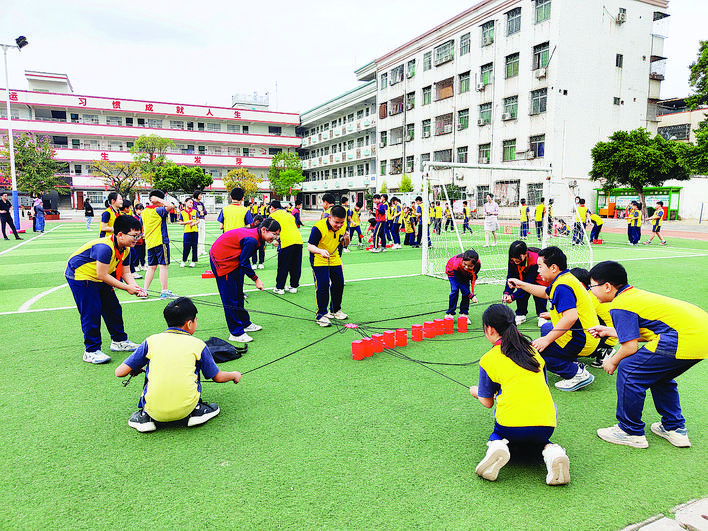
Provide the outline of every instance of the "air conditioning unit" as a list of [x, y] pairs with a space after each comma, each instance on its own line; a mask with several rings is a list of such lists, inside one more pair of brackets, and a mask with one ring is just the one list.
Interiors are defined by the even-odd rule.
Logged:
[[480, 118], [477, 122], [478, 126], [484, 126], [488, 124], [487, 120]]
[[489, 159], [486, 157], [480, 157], [479, 162], [481, 164], [487, 164], [489, 163]]
[[477, 91], [483, 91], [485, 87], [485, 83], [481, 82], [479, 83], [477, 83], [476, 88]]
[[394, 109], [390, 109], [388, 112], [388, 115], [391, 116], [395, 114], [395, 110]]
[[408, 73], [407, 71], [406, 78], [410, 79], [410, 78], [414, 77], [415, 73], [411, 71], [409, 71]]
[[386, 142], [380, 142], [379, 145], [380, 148], [382, 148], [386, 147]]
[[414, 108], [414, 104], [412, 103], [407, 103], [406, 105], [406, 109], [408, 110], [412, 110]]
[[429, 138], [430, 136], [430, 132], [428, 131], [424, 132], [423, 132], [422, 136], [424, 137], [422, 138]]
[[512, 114], [510, 113], [503, 113], [501, 118], [505, 121], [512, 120], [513, 118]]
[[409, 142], [413, 140], [414, 138], [414, 136], [413, 135], [409, 135], [406, 137], [406, 141]]
[[493, 36], [491, 35], [486, 35], [483, 37], [482, 44], [483, 46], [487, 46], [492, 44], [494, 41]]
[[619, 12], [617, 16], [616, 21], [617, 24], [621, 24], [626, 22], [627, 18], [626, 12]]
[[535, 71], [535, 77], [538, 79], [545, 78], [546, 76], [546, 68], [540, 68]]
[[529, 160], [533, 160], [535, 157], [535, 155], [533, 151], [528, 151], [526, 155], [526, 159]]
[[452, 131], [452, 124], [447, 124], [446, 126], [445, 124], [443, 129], [444, 133], [451, 133]]
[[460, 123], [457, 126], [457, 130], [460, 131], [464, 129], [465, 129], [465, 128], [464, 124]]

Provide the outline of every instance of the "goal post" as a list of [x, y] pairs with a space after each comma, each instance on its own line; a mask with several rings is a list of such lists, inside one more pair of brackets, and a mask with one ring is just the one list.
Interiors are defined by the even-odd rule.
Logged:
[[[562, 248], [568, 259], [568, 268], [577, 267], [590, 268], [593, 260], [592, 248], [584, 223], [579, 222], [576, 206], [568, 180], [553, 178], [552, 168], [501, 166], [423, 161], [423, 233], [422, 274], [444, 279], [447, 259], [468, 249], [477, 250], [483, 265], [477, 282], [503, 284], [507, 274], [509, 244], [522, 238], [530, 248], [542, 248], [553, 245]], [[487, 194], [492, 194], [499, 207], [497, 232], [485, 231], [483, 210]], [[453, 217], [452, 230], [444, 230], [445, 223], [430, 226], [431, 208], [435, 208], [438, 201], [444, 212], [446, 203]], [[529, 212], [527, 234], [522, 234], [520, 199], [525, 199]], [[462, 201], [467, 201], [471, 214], [468, 231], [462, 232]], [[540, 225], [536, 223], [536, 206], [543, 214]], [[448, 192], [452, 188], [462, 196], [453, 196]], [[427, 246], [426, 234], [430, 235], [431, 247]]]

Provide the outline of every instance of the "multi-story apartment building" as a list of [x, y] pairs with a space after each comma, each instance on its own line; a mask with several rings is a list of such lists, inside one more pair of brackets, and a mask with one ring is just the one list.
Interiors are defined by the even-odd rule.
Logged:
[[376, 80], [371, 81], [303, 113], [301, 117], [301, 126], [300, 130], [303, 140], [300, 152], [305, 178], [302, 187], [304, 209], [316, 209], [320, 203], [319, 199], [324, 193], [332, 192], [338, 200], [343, 194], [363, 202], [365, 190], [376, 187], [376, 118], [375, 114], [376, 92]]
[[[590, 149], [615, 131], [645, 127], [655, 132], [657, 125], [656, 109], [665, 63], [661, 20], [667, 16], [665, 0], [590, 0], [579, 2], [571, 0], [486, 0], [355, 71], [361, 81], [377, 80], [378, 187], [383, 180], [394, 190], [401, 176], [407, 173], [418, 188], [422, 180], [421, 161], [473, 163], [488, 168], [492, 179], [517, 184], [516, 197], [508, 197], [509, 204], [532, 193], [523, 186], [533, 173], [513, 171], [519, 167], [552, 168], [553, 177], [577, 181], [577, 192], [589, 196], [592, 187], [587, 179], [591, 164]], [[455, 169], [456, 184], [469, 185], [482, 170]]]
[[[75, 95], [67, 75], [36, 72], [26, 72], [30, 90], [10, 90], [13, 132], [27, 131], [49, 136], [56, 151], [56, 159], [66, 163], [66, 181], [73, 194], [63, 197], [63, 206], [80, 205], [84, 195], [89, 195], [94, 204], [102, 204], [106, 188], [102, 178], [92, 175], [91, 166], [94, 161], [127, 162], [133, 160], [130, 150], [137, 137], [152, 134], [171, 139], [176, 145], [168, 151], [167, 158], [177, 164], [200, 166], [214, 178], [210, 196], [217, 199], [218, 207], [225, 192], [222, 179], [231, 169], [243, 167], [264, 180], [260, 186], [265, 193], [269, 188], [267, 177], [271, 157], [280, 151], [295, 152], [302, 141], [295, 133], [300, 119], [296, 113], [270, 112], [262, 109], [267, 108], [267, 100], [256, 95], [252, 97], [234, 96], [234, 107], [221, 107], [137, 100], [115, 97]], [[0, 116], [0, 135], [7, 132], [7, 117], [4, 104]], [[5, 100], [5, 92], [0, 90], [0, 99]]]
[[702, 104], [694, 110], [690, 110], [682, 97], [677, 99], [663, 100], [659, 102], [658, 109], [658, 133], [668, 140], [675, 140], [686, 143], [696, 143], [695, 129], [698, 129], [699, 123], [704, 121], [708, 113], [708, 105]]

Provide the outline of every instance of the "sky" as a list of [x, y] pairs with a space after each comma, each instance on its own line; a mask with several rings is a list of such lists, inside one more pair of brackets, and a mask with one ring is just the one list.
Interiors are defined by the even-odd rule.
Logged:
[[[357, 86], [355, 70], [474, 5], [477, 0], [414, 0], [300, 1], [268, 0], [261, 2], [210, 0], [201, 3], [178, 0], [123, 0], [119, 2], [100, 0], [0, 0], [0, 43], [11, 44], [18, 35], [25, 35], [31, 43], [19, 53], [15, 49], [8, 52], [10, 87], [25, 90], [24, 69], [67, 74], [76, 94], [230, 107], [233, 93], [269, 93], [271, 110], [302, 113]], [[707, 40], [708, 3], [704, 0], [671, 0], [666, 27], [668, 38], [663, 49], [668, 60], [661, 98], [688, 96], [689, 65], [696, 57], [700, 39]]]

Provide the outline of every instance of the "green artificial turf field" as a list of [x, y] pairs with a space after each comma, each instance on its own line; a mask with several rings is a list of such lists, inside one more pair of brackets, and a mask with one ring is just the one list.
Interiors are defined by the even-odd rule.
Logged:
[[[579, 392], [563, 393], [554, 389], [555, 375], [548, 376], [560, 423], [552, 439], [566, 448], [571, 462], [571, 484], [561, 487], [546, 486], [544, 464], [513, 457], [493, 484], [474, 474], [493, 426], [493, 411], [483, 408], [465, 388], [477, 382], [477, 360], [491, 347], [480, 332], [482, 309], [502, 296], [499, 285], [479, 285], [476, 291], [481, 303], [471, 309], [471, 331], [408, 344], [394, 355], [383, 352], [361, 361], [351, 361], [351, 342], [361, 334], [341, 327], [321, 328], [314, 324], [314, 290], [308, 263], [304, 263], [301, 290], [284, 296], [251, 291], [247, 306], [254, 322], [263, 326], [243, 358], [221, 365], [226, 370], [250, 371], [238, 385], [203, 382], [204, 399], [218, 403], [222, 413], [201, 428], [167, 427], [142, 435], [126, 425], [136, 407], [143, 378], [135, 378], [125, 389], [112, 372], [128, 354], [115, 353], [110, 364], [94, 366], [81, 362], [83, 347], [79, 316], [63, 275], [67, 257], [90, 237], [81, 223], [49, 223], [45, 235], [21, 243], [0, 241], [0, 300], [3, 437], [1, 529], [209, 528], [392, 529], [618, 529], [708, 493], [708, 412], [705, 401], [708, 364], [701, 363], [677, 379], [693, 448], [679, 449], [649, 432], [646, 451], [601, 442], [595, 429], [615, 424], [615, 377], [593, 368], [595, 383]], [[420, 275], [420, 250], [404, 249], [376, 255], [357, 249], [344, 255], [346, 284], [343, 310], [368, 333], [412, 325], [445, 314], [449, 283]], [[668, 246], [627, 247], [623, 235], [603, 234], [606, 244], [594, 247], [595, 260], [615, 259], [625, 263], [633, 285], [707, 307], [708, 242], [673, 239]], [[197, 338], [229, 337], [213, 279], [201, 279], [206, 261], [194, 269], [171, 266], [169, 287], [179, 295], [193, 296], [199, 308]], [[140, 301], [120, 291], [126, 330], [136, 343], [165, 328], [161, 300]], [[271, 247], [261, 279], [272, 289], [276, 262]], [[648, 396], [643, 417], [648, 425], [659, 418]], [[173, 260], [181, 247], [180, 227], [172, 225]], [[441, 375], [402, 357], [458, 365], [428, 365]], [[521, 327], [533, 338], [539, 335], [533, 319]], [[328, 336], [316, 345], [265, 366], [269, 362]], [[219, 235], [215, 222], [208, 225], [208, 241]], [[110, 341], [104, 327], [104, 352]]]

